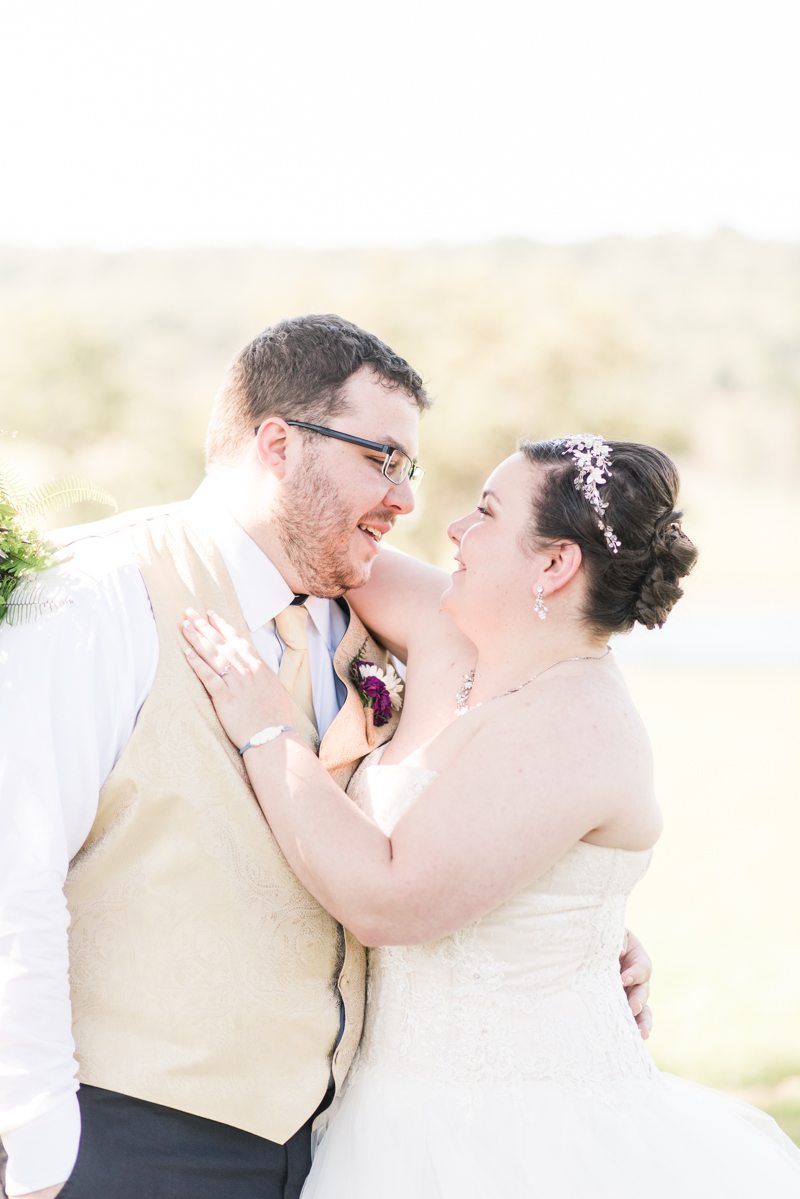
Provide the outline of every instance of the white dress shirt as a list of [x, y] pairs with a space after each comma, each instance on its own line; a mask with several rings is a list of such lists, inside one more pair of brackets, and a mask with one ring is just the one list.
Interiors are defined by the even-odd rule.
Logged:
[[[77, 1158], [80, 1126], [68, 975], [68, 914], [63, 889], [70, 860], [82, 846], [95, 820], [100, 790], [131, 735], [141, 706], [151, 690], [158, 663], [158, 637], [143, 577], [114, 539], [94, 537], [77, 542], [73, 558], [46, 577], [68, 603], [25, 624], [0, 626], [0, 1135], [8, 1155], [6, 1190], [11, 1197], [67, 1180]], [[229, 572], [254, 644], [262, 658], [277, 672], [284, 649], [273, 618], [291, 602], [294, 594], [271, 562], [224, 507], [216, 485], [208, 478], [188, 503], [217, 546]], [[346, 615], [334, 601], [312, 597], [307, 600], [309, 656], [315, 712], [321, 737], [342, 705], [347, 690], [333, 671], [333, 655], [346, 629]]]

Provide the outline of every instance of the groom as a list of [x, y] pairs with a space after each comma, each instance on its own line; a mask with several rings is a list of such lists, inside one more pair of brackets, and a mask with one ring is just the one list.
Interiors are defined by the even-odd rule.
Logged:
[[[73, 530], [75, 556], [58, 574], [63, 605], [34, 623], [0, 630], [6, 664], [0, 855], [4, 990], [0, 1012], [0, 1130], [8, 1155], [7, 1194], [70, 1199], [295, 1199], [310, 1165], [310, 1124], [345, 1076], [360, 1035], [364, 996], [364, 950], [308, 894], [288, 868], [255, 801], [238, 753], [221, 731], [206, 695], [183, 658], [179, 621], [185, 608], [214, 609], [250, 639], [290, 693], [294, 724], [343, 787], [364, 754], [392, 735], [397, 717], [375, 730], [350, 676], [358, 655], [383, 665], [387, 658], [340, 596], [366, 581], [382, 535], [414, 505], [418, 416], [429, 405], [419, 374], [378, 339], [336, 316], [310, 316], [282, 322], [255, 339], [232, 362], [214, 406], [207, 441], [208, 478], [190, 501]], [[631, 999], [636, 1011], [646, 999], [647, 958], [635, 949], [623, 963], [625, 977], [641, 984]]]

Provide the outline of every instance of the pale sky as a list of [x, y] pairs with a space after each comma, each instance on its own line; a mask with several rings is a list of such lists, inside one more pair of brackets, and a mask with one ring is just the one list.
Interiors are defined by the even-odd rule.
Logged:
[[723, 224], [763, 238], [800, 239], [800, 0], [337, 0], [0, 0], [0, 243], [43, 247], [79, 244], [111, 249], [244, 244], [303, 247], [473, 242], [508, 237], [569, 240], [607, 234], [710, 233]]

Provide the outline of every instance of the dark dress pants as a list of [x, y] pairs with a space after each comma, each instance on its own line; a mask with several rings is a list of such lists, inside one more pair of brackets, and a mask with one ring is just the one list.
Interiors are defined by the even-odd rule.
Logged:
[[[60, 1199], [297, 1199], [310, 1166], [311, 1119], [283, 1146], [233, 1127], [111, 1091], [83, 1085], [78, 1092], [82, 1122], [80, 1151], [72, 1174], [61, 1192]], [[323, 1110], [330, 1100], [330, 1093], [317, 1110]]]

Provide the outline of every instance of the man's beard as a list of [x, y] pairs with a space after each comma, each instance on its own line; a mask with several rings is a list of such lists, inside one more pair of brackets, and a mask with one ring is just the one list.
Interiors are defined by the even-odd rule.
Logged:
[[[365, 583], [370, 573], [370, 564], [353, 562], [351, 545], [354, 525], [352, 506], [347, 503], [345, 495], [317, 465], [312, 455], [284, 494], [272, 518], [283, 549], [306, 593], [316, 596], [334, 598]], [[380, 520], [394, 522], [393, 515], [381, 511]]]

